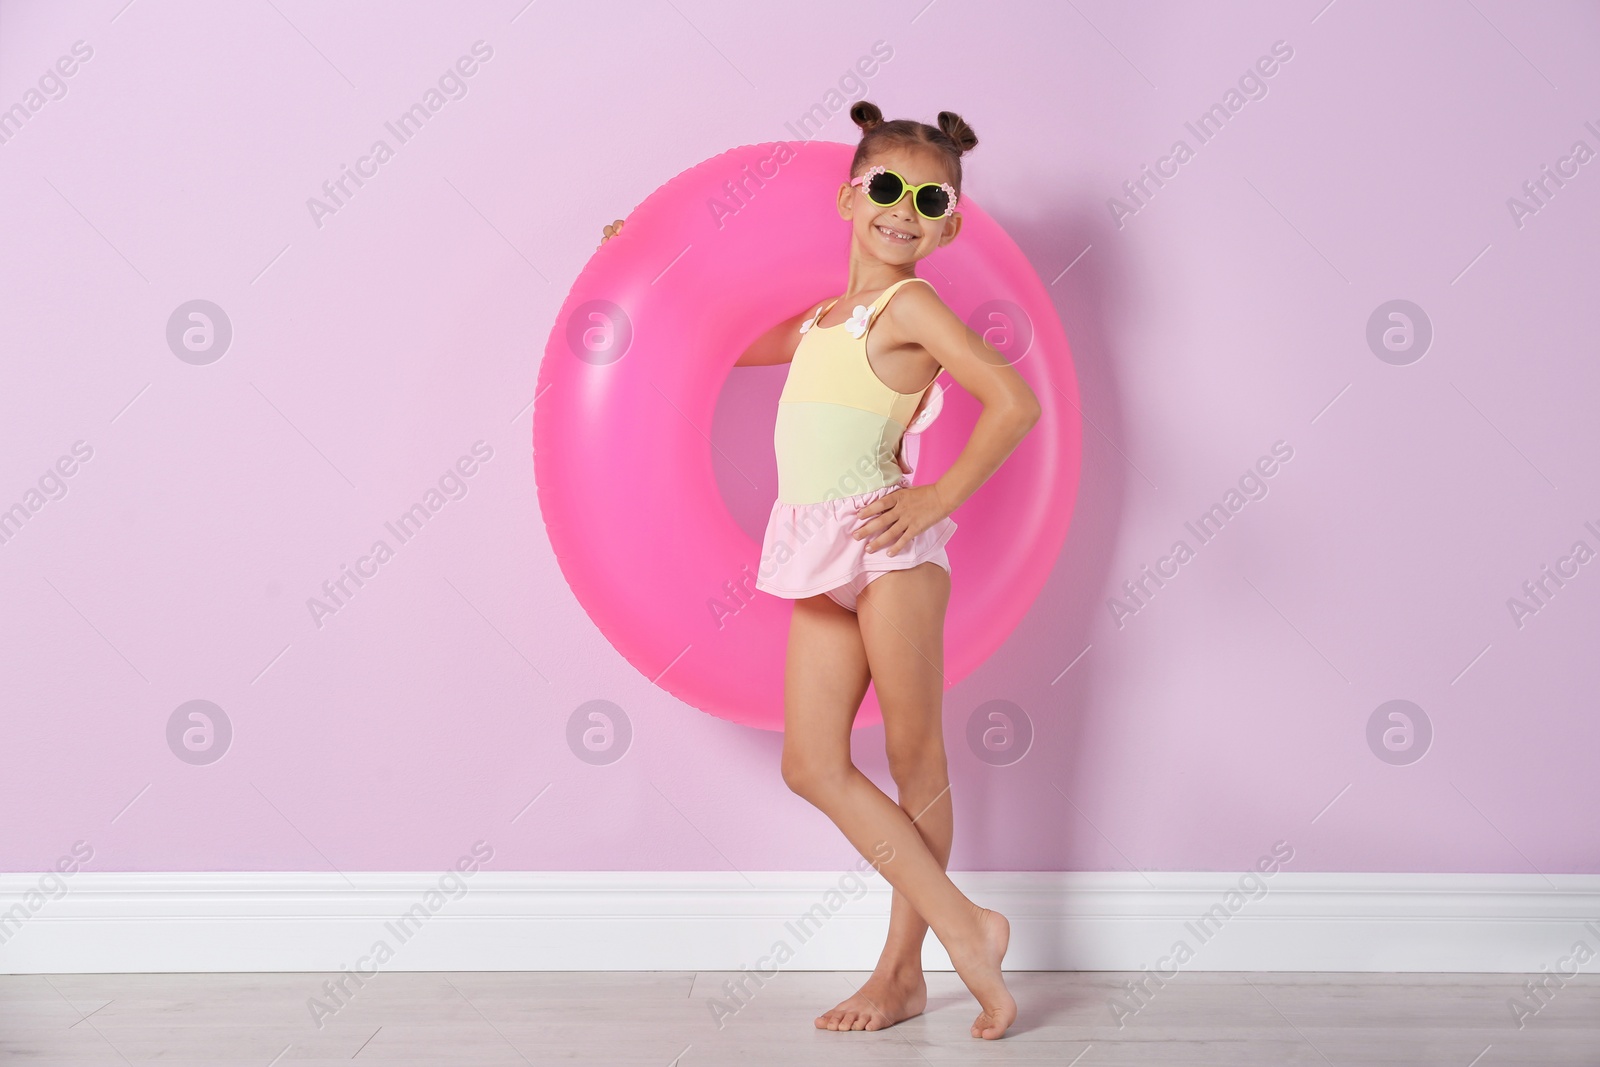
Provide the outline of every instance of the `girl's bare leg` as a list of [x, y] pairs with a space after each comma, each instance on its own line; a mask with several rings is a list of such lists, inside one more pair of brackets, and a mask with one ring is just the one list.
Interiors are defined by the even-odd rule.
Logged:
[[[787, 671], [783, 772], [786, 783], [828, 815], [863, 856], [867, 857], [938, 935], [961, 978], [983, 1007], [972, 1029], [973, 1036], [997, 1039], [1011, 1023], [1017, 1011], [1000, 971], [1010, 931], [1004, 916], [973, 904], [943, 871], [949, 855], [937, 856], [923, 840], [917, 825], [948, 803], [947, 791], [917, 822], [850, 763], [850, 727], [869, 678], [875, 679], [886, 718], [916, 703], [932, 676], [933, 691], [942, 695], [942, 630], [950, 578], [942, 568], [929, 564], [880, 577], [858, 597], [859, 615], [853, 615], [822, 596], [797, 601], [791, 623]], [[890, 760], [909, 780], [926, 777], [926, 730], [921, 744], [907, 743]], [[915, 739], [915, 719], [896, 716], [895, 737]], [[943, 732], [934, 731], [942, 761]]]
[[[943, 870], [948, 865], [953, 835], [953, 812], [943, 737], [942, 678], [925, 664], [904, 677], [888, 678], [878, 683], [878, 699], [883, 714], [889, 769], [896, 784], [899, 806], [909, 815], [926, 845]], [[856, 992], [816, 1020], [817, 1027], [835, 1030], [878, 1030], [921, 1013], [927, 1004], [927, 987], [922, 968], [922, 946], [929, 926], [898, 888], [893, 891], [888, 938], [873, 973]], [[938, 601], [923, 608], [943, 621], [949, 580], [944, 587], [931, 589]], [[931, 664], [942, 664], [942, 624], [933, 648], [923, 649]], [[857, 605], [862, 612], [882, 612], [877, 601], [862, 597]], [[896, 632], [895, 641], [905, 640]]]

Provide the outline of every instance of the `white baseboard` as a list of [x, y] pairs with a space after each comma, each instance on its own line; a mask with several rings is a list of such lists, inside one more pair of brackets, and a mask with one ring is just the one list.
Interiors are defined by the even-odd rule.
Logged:
[[[881, 877], [854, 872], [479, 872], [456, 897], [440, 894], [438, 873], [76, 873], [56, 883], [39, 874], [0, 874], [0, 973], [279, 971], [337, 972], [342, 966], [393, 970], [871, 970], [886, 930], [891, 891]], [[1600, 875], [1410, 874], [1320, 874], [1279, 871], [1257, 886], [1229, 873], [954, 872], [951, 877], [977, 902], [1005, 913], [1013, 924], [1007, 970], [1236, 971], [1539, 972], [1569, 954], [1579, 939], [1600, 948]], [[924, 951], [928, 969], [950, 969], [947, 955], [931, 935]], [[422, 909], [410, 930], [394, 925], [414, 905]], [[1193, 955], [1185, 961], [1171, 958], [1180, 940]], [[371, 956], [380, 941], [391, 956]]]

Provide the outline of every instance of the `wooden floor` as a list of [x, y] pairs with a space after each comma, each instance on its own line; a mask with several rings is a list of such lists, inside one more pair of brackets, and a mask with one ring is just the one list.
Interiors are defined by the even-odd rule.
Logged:
[[[1010, 972], [1007, 976], [1021, 1008], [1020, 1022], [998, 1043], [967, 1036], [976, 1007], [953, 973], [930, 973], [930, 1007], [923, 1016], [880, 1032], [835, 1033], [813, 1029], [811, 1018], [854, 990], [864, 973], [780, 972], [718, 1025], [710, 1006], [733, 974], [708, 972], [446, 973], [385, 972], [369, 979], [339, 1006], [321, 988], [327, 974], [0, 975], [0, 1064], [161, 1064], [167, 1067], [292, 1064], [441, 1064], [489, 1067], [560, 1062], [629, 1065], [800, 1065], [996, 1063], [1070, 1065], [1391, 1065], [1593, 1067], [1600, 1064], [1600, 975], [1571, 978], [1519, 1030], [1507, 1002], [1525, 998], [1522, 975], [1181, 973], [1118, 1027], [1109, 1005], [1134, 974], [1106, 972]], [[317, 1023], [307, 1002], [315, 996], [335, 1011]]]

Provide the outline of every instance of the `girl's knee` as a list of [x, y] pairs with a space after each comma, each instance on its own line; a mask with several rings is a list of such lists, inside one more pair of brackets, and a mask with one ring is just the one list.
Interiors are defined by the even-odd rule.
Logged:
[[890, 775], [903, 795], [909, 792], [942, 790], [948, 783], [947, 760], [943, 744], [936, 738], [889, 744], [886, 758]]
[[796, 754], [786, 747], [781, 760], [781, 771], [784, 782], [793, 792], [807, 799], [818, 797], [837, 790], [849, 768], [848, 761], [841, 767], [836, 760]]

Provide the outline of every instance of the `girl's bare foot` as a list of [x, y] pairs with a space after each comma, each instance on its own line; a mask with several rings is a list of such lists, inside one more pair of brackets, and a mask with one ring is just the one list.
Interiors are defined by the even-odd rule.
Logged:
[[876, 970], [856, 993], [813, 1021], [817, 1028], [837, 1031], [882, 1029], [922, 1013], [927, 1003], [926, 981], [919, 967], [913, 970], [881, 972]]
[[1009, 941], [1009, 921], [997, 911], [979, 908], [977, 912], [979, 937], [971, 943], [946, 947], [956, 971], [982, 1008], [971, 1029], [972, 1036], [987, 1039], [997, 1039], [1002, 1037], [1017, 1016], [1016, 1004], [1005, 984], [1001, 966]]

